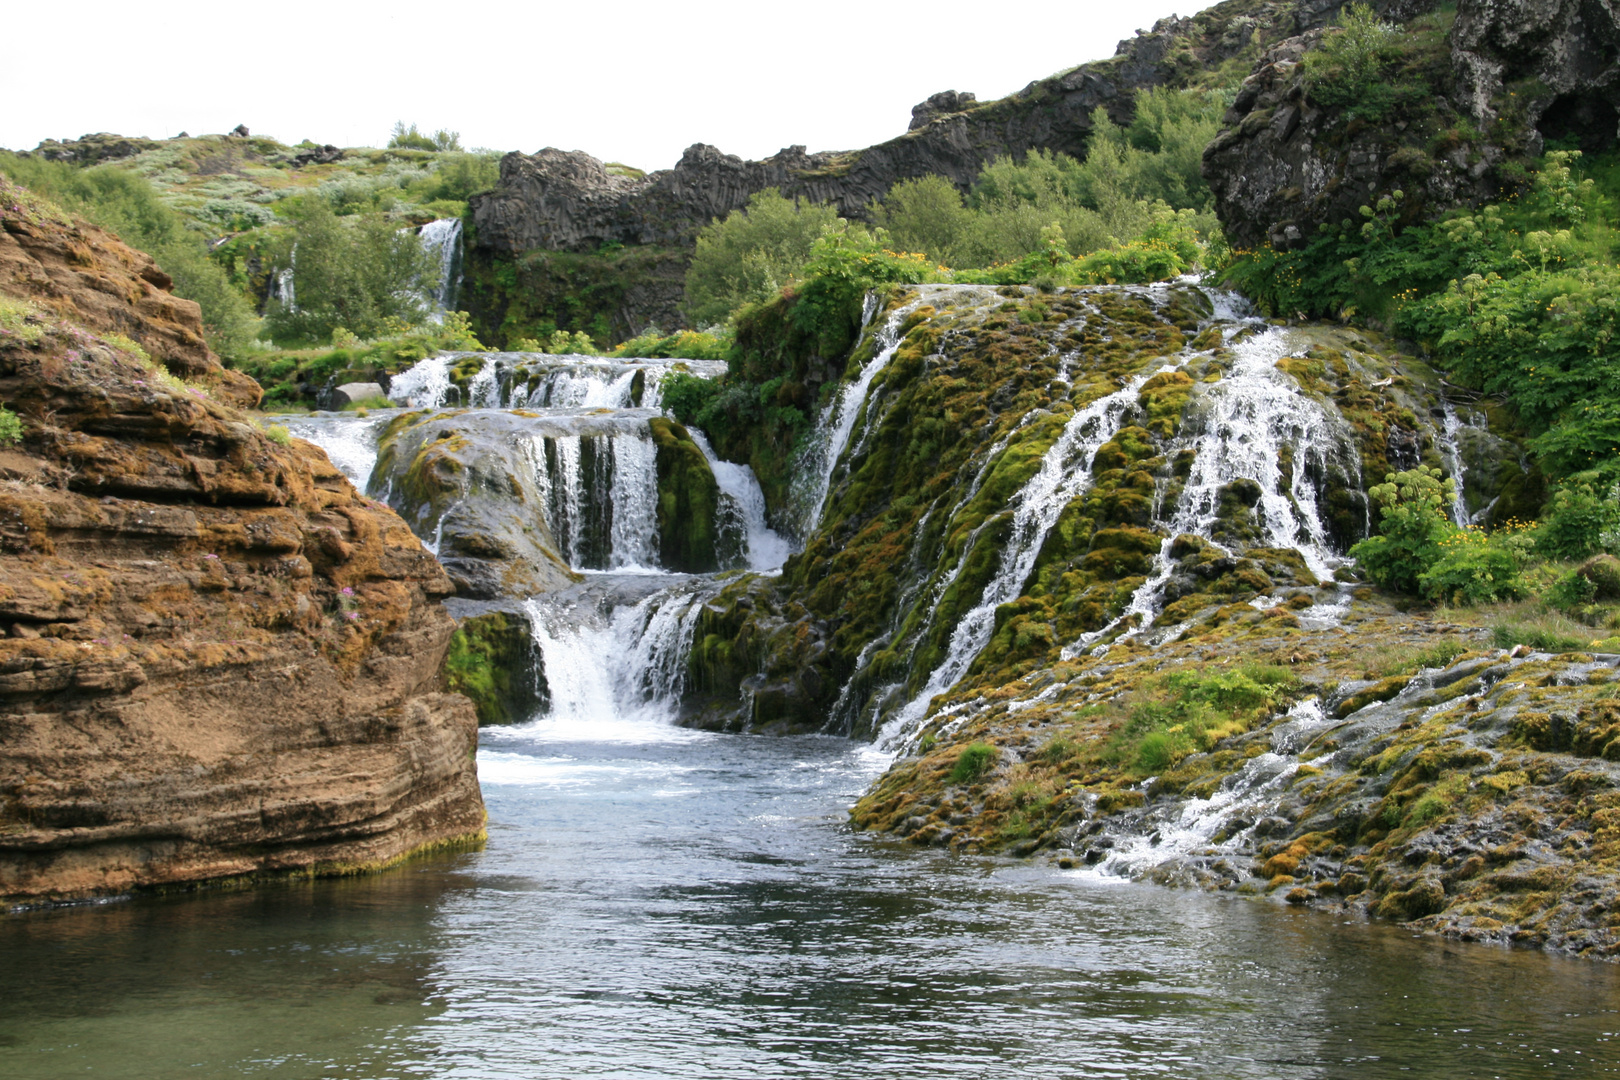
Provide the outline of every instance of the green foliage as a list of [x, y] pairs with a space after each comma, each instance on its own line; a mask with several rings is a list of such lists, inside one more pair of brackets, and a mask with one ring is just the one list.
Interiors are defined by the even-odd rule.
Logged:
[[801, 202], [783, 197], [775, 188], [752, 194], [745, 209], [734, 211], [722, 221], [716, 220], [698, 233], [696, 247], [686, 278], [686, 312], [700, 326], [722, 323], [741, 305], [766, 299], [800, 276], [812, 256], [812, 248], [824, 232], [849, 229], [831, 206]]
[[1594, 470], [1620, 479], [1620, 354], [1611, 346], [1620, 334], [1620, 268], [1615, 265], [1620, 246], [1614, 201], [1604, 192], [1620, 169], [1612, 159], [1595, 163], [1604, 184], [1579, 177], [1580, 153], [1559, 151], [1547, 154], [1522, 191], [1478, 210], [1455, 210], [1438, 223], [1400, 227], [1404, 193], [1390, 192], [1361, 209], [1361, 219], [1327, 227], [1302, 250], [1285, 252], [1269, 248], [1232, 252], [1221, 277], [1274, 313], [1331, 316], [1372, 315], [1426, 344], [1456, 381], [1507, 399], [1527, 431], [1543, 472], [1555, 477]]
[[1477, 528], [1453, 529], [1439, 543], [1436, 557], [1418, 577], [1418, 585], [1426, 597], [1458, 604], [1479, 604], [1521, 599], [1529, 594], [1519, 576], [1523, 561], [1521, 552], [1503, 540], [1501, 534], [1489, 536]]
[[704, 420], [713, 419], [705, 416], [708, 407], [721, 392], [721, 386], [717, 381], [679, 372], [672, 372], [665, 376], [661, 383], [661, 405], [685, 425], [709, 429]]
[[1421, 465], [1413, 470], [1386, 475], [1386, 482], [1371, 488], [1368, 494], [1380, 510], [1379, 535], [1365, 539], [1351, 548], [1350, 554], [1374, 582], [1399, 591], [1413, 593], [1420, 591], [1419, 578], [1440, 558], [1442, 544], [1460, 531], [1446, 518], [1442, 507], [1450, 504], [1455, 490], [1454, 482], [1437, 471]]
[[1331, 107], [1348, 107], [1352, 114], [1372, 120], [1380, 119], [1395, 104], [1401, 89], [1386, 79], [1386, 71], [1401, 53], [1401, 35], [1398, 28], [1379, 19], [1375, 11], [1365, 3], [1354, 3], [1342, 10], [1318, 48], [1307, 53], [1304, 58], [1305, 81], [1313, 101]]
[[609, 355], [634, 358], [677, 358], [707, 360], [725, 360], [733, 347], [730, 332], [715, 333], [685, 330], [666, 335], [661, 334], [655, 330], [650, 330], [615, 346]]
[[264, 433], [270, 441], [282, 446], [288, 446], [291, 442], [291, 435], [288, 428], [283, 425], [272, 424], [264, 427]]
[[985, 743], [972, 743], [959, 753], [950, 773], [948, 783], [953, 784], [972, 783], [989, 770], [997, 758], [999, 753], [996, 747]]
[[443, 130], [438, 130], [430, 136], [419, 132], [415, 123], [406, 126], [402, 120], [395, 124], [388, 145], [389, 149], [413, 149], [431, 151], [462, 151], [458, 132]]
[[895, 183], [882, 202], [872, 204], [872, 219], [877, 226], [887, 229], [892, 244], [897, 250], [922, 253], [936, 262], [952, 266], [970, 265], [968, 236], [977, 215], [966, 206], [961, 192], [945, 177], [927, 176]]
[[0, 444], [16, 444], [21, 442], [24, 436], [24, 425], [18, 416], [3, 405], [0, 405]]
[[329, 340], [336, 329], [344, 328], [362, 337], [371, 337], [382, 331], [389, 320], [417, 321], [423, 315], [425, 305], [419, 289], [434, 287], [435, 268], [423, 251], [418, 237], [380, 215], [360, 215], [340, 220], [324, 200], [306, 201], [295, 224], [287, 257], [294, 270], [295, 305], [277, 304], [266, 317], [273, 339], [286, 345]]
[[1582, 559], [1601, 552], [1620, 553], [1620, 482], [1610, 483], [1598, 472], [1584, 472], [1567, 478], [1556, 488], [1548, 503], [1535, 537], [1536, 551], [1556, 559]]
[[233, 285], [225, 268], [210, 257], [207, 235], [188, 226], [184, 218], [164, 203], [155, 188], [143, 177], [112, 164], [83, 170], [64, 162], [57, 162], [0, 151], [0, 173], [120, 237], [125, 243], [152, 256], [174, 282], [174, 294], [199, 303], [208, 342], [222, 356], [232, 360], [248, 350], [258, 331], [258, 320], [244, 295]]

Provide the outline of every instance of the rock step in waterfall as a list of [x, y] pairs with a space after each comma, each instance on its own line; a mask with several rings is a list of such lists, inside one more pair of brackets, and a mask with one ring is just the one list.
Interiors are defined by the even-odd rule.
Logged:
[[[1257, 320], [1231, 295], [1185, 283], [1070, 291], [1071, 311], [1029, 331], [1055, 374], [1019, 415], [973, 449], [954, 482], [923, 511], [903, 563], [885, 566], [903, 599], [839, 674], [836, 722], [874, 733], [894, 753], [914, 747], [925, 728], [941, 731], [937, 702], [975, 669], [1011, 605], [1044, 573], [1065, 522], [1112, 498], [1122, 442], [1146, 440], [1128, 474], [1146, 507], [1126, 526], [1099, 520], [1096, 537], [1125, 532], [1142, 549], [1122, 596], [1092, 603], [1100, 617], [1060, 644], [1066, 657], [1105, 651], [1120, 635], [1167, 641], [1181, 623], [1159, 616], [1188, 593], [1190, 576], [1264, 555], [1273, 571], [1286, 554], [1300, 583], [1331, 583], [1347, 545], [1369, 527], [1363, 471], [1366, 419], [1344, 414], [1324, 378], [1355, 381], [1367, 357], [1328, 351], [1309, 334]], [[424, 537], [439, 537], [447, 567], [470, 561], [462, 537], [481, 537], [484, 562], [507, 560], [501, 573], [462, 573], [483, 596], [567, 595], [583, 572], [668, 575], [668, 599], [689, 622], [719, 587], [678, 573], [736, 568], [775, 573], [795, 547], [766, 524], [766, 504], [749, 469], [718, 459], [701, 432], [679, 429], [657, 410], [659, 384], [674, 369], [713, 378], [723, 363], [451, 352], [421, 362], [389, 385], [395, 402], [431, 412], [398, 431], [387, 416], [329, 424], [325, 443], [356, 474], [365, 468], [367, 438], [387, 443], [370, 481], [372, 493], [398, 507]], [[882, 453], [910, 379], [943, 377], [957, 352], [980, 346], [1005, 309], [1053, 303], [1025, 290], [925, 285], [888, 303], [869, 297], [858, 365], [834, 391], [803, 446], [784, 518], [813, 546], [831, 511]], [[712, 564], [696, 565], [667, 557], [659, 525], [660, 439], [692, 449], [692, 463], [710, 480]], [[609, 600], [558, 606], [542, 596], [530, 607], [540, 651], [560, 657], [575, 617], [582, 633], [649, 633], [664, 594], [638, 589], [632, 607], [643, 614], [619, 620]], [[1433, 423], [1407, 418], [1456, 474], [1464, 473], [1455, 421], [1440, 409]], [[1172, 326], [1161, 348], [1122, 354], [1120, 343], [1146, 321]], [[646, 698], [670, 717], [679, 709], [679, 677]], [[647, 682], [639, 667], [601, 705], [620, 716], [627, 687]], [[918, 375], [915, 357], [894, 368], [910, 341], [931, 343]], [[1327, 594], [1306, 616], [1330, 622], [1342, 608]], [[986, 512], [984, 488], [1000, 493], [1010, 472], [1022, 478]], [[526, 559], [542, 572], [506, 572]]]

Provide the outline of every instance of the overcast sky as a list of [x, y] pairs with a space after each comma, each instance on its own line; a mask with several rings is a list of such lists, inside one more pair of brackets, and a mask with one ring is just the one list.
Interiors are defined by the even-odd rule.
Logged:
[[1112, 55], [1119, 40], [1173, 12], [1187, 16], [1208, 5], [1195, 0], [1180, 7], [1101, 0], [1030, 0], [1014, 5], [936, 0], [926, 3], [825, 0], [819, 3], [665, 2], [478, 4], [285, 0], [270, 4], [175, 1], [156, 5], [90, 0], [70, 7], [40, 3], [12, 5], [5, 18], [7, 43], [0, 73], [0, 146], [28, 150], [42, 140], [102, 131], [153, 137], [224, 132], [240, 123], [284, 141], [381, 146], [396, 120], [459, 131], [464, 145], [530, 152], [550, 145], [648, 169], [669, 168], [690, 143], [706, 142], [751, 159], [798, 142], [813, 151], [861, 148], [904, 132], [912, 105], [938, 90], [956, 89], [995, 99], [1056, 71]]

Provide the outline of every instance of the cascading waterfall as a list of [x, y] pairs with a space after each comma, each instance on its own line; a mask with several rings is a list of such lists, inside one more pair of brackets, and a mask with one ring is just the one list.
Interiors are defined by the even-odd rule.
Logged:
[[724, 361], [667, 360], [501, 352], [484, 354], [448, 353], [425, 359], [393, 379], [390, 389], [391, 400], [417, 408], [447, 407], [464, 403], [452, 377], [452, 368], [474, 355], [480, 358], [480, 368], [467, 385], [466, 404], [480, 408], [591, 408], [656, 410], [661, 408], [663, 381], [673, 370], [703, 378], [714, 378], [726, 372]]
[[534, 641], [539, 648], [552, 705], [544, 718], [550, 729], [575, 730], [592, 739], [646, 738], [649, 726], [665, 726], [679, 698], [685, 678], [685, 660], [703, 604], [711, 592], [701, 584], [688, 582], [661, 590], [636, 602], [602, 610], [602, 606], [571, 595], [539, 597], [525, 602]]
[[442, 321], [443, 313], [454, 308], [457, 296], [461, 269], [463, 224], [460, 218], [436, 219], [422, 226], [418, 234], [423, 250], [438, 271], [438, 284], [436, 290], [427, 298], [437, 321]]
[[649, 437], [624, 435], [612, 438], [611, 531], [610, 566], [617, 569], [641, 569], [654, 567], [657, 562], [657, 523], [656, 518], [657, 490], [656, 448]]
[[953, 629], [945, 657], [930, 675], [924, 687], [882, 727], [880, 744], [898, 750], [926, 713], [932, 698], [950, 688], [965, 672], [993, 633], [996, 608], [1016, 598], [1033, 568], [1043, 542], [1065, 507], [1090, 486], [1092, 465], [1098, 450], [1117, 433], [1127, 409], [1136, 401], [1142, 386], [1155, 371], [1136, 376], [1120, 389], [1074, 412], [1057, 440], [1043, 456], [1040, 467], [1019, 494], [1011, 531], [995, 576], [986, 587], [980, 603], [966, 614]]
[[[1233, 345], [1234, 364], [1221, 381], [1208, 388], [1190, 412], [1185, 434], [1173, 441], [1167, 455], [1193, 450], [1193, 464], [1170, 517], [1162, 523], [1167, 533], [1147, 581], [1136, 589], [1121, 616], [1063, 649], [1069, 660], [1122, 624], [1133, 624], [1129, 634], [1139, 634], [1155, 624], [1163, 589], [1175, 566], [1170, 554], [1177, 535], [1193, 534], [1224, 550], [1213, 538], [1223, 490], [1236, 480], [1257, 483], [1261, 493], [1255, 510], [1269, 546], [1298, 550], [1318, 579], [1330, 580], [1343, 560], [1332, 552], [1311, 479], [1338, 465], [1360, 481], [1359, 456], [1351, 448], [1351, 435], [1344, 421], [1304, 394], [1276, 363], [1292, 351], [1288, 334], [1281, 328], [1270, 328]], [[1230, 298], [1216, 294], [1226, 302], [1222, 314], [1238, 315]], [[1283, 461], [1292, 461], [1292, 469], [1285, 474]]]
[[[891, 313], [878, 333], [879, 349], [872, 359], [865, 364], [854, 382], [840, 387], [836, 395], [823, 411], [805, 450], [796, 465], [792, 497], [799, 519], [800, 536], [808, 537], [819, 521], [836, 467], [844, 452], [857, 420], [866, 404], [867, 392], [876, 376], [886, 367], [901, 344], [900, 328], [906, 315], [923, 303], [920, 297]], [[868, 307], [874, 306], [873, 298], [868, 297]]]
[[690, 431], [692, 439], [708, 460], [721, 493], [725, 513], [734, 515], [737, 530], [741, 533], [748, 569], [772, 573], [778, 571], [793, 552], [792, 545], [766, 524], [764, 496], [750, 467], [725, 461], [716, 455], [703, 433], [694, 429]]
[[335, 466], [362, 492], [366, 490], [377, 460], [377, 433], [388, 417], [384, 416], [357, 417], [352, 415], [339, 418], [324, 418], [320, 421], [289, 419], [283, 423], [290, 434], [321, 447]]
[[443, 407], [454, 388], [450, 373], [452, 357], [444, 354], [418, 361], [412, 368], [393, 377], [389, 385], [388, 396], [395, 403], [416, 409]]
[[[1192, 855], [1215, 858], [1251, 847], [1253, 832], [1299, 769], [1298, 754], [1314, 734], [1332, 723], [1314, 696], [1294, 705], [1270, 734], [1270, 749], [1249, 759], [1210, 796], [1148, 811], [1128, 839], [1114, 847], [1090, 872], [1131, 878], [1174, 860]], [[1229, 835], [1217, 842], [1214, 838], [1224, 831]]]

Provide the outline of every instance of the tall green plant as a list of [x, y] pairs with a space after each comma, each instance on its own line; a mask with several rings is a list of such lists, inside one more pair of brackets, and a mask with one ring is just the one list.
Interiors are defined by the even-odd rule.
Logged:
[[376, 336], [393, 322], [419, 322], [426, 308], [422, 292], [435, 288], [437, 268], [425, 254], [415, 233], [402, 229], [383, 215], [354, 215], [340, 219], [324, 199], [310, 199], [300, 207], [286, 258], [293, 271], [295, 304], [278, 304], [266, 315], [274, 339], [291, 345], [329, 341], [334, 330], [342, 328], [364, 337]]
[[716, 220], [698, 233], [694, 255], [685, 279], [685, 306], [688, 317], [699, 326], [721, 323], [743, 304], [767, 299], [799, 275], [810, 260], [814, 244], [824, 231], [848, 229], [833, 207], [785, 198], [773, 187], [752, 195], [745, 209], [734, 211], [723, 220]]

